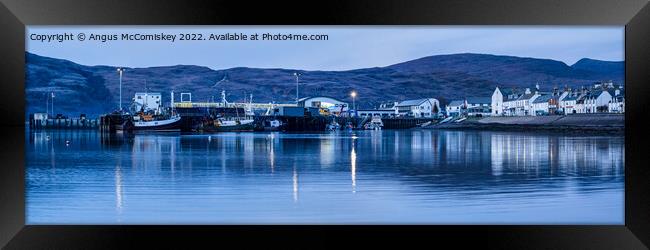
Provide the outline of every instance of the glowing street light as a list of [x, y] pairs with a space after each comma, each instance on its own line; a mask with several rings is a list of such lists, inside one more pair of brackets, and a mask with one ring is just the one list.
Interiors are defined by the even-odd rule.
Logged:
[[54, 113], [54, 100], [55, 96], [54, 92], [51, 92], [51, 99], [52, 105], [51, 103], [52, 114], [55, 118], [56, 117]]
[[122, 112], [122, 77], [124, 69], [122, 68], [117, 68], [117, 72], [119, 72], [119, 111]]
[[357, 92], [356, 91], [352, 91], [351, 94], [350, 94], [353, 100], [353, 108], [355, 111], [356, 114], [356, 105], [355, 101], [357, 94]]
[[293, 75], [295, 76], [296, 82], [296, 103], [298, 103], [299, 99], [299, 76], [303, 75], [302, 74], [297, 72], [294, 72]]

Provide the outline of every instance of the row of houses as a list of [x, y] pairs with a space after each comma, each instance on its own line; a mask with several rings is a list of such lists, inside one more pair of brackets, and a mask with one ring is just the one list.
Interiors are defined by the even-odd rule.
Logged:
[[[547, 92], [541, 91], [538, 84], [531, 88], [502, 88], [496, 87], [491, 97], [467, 97], [463, 99], [453, 100], [442, 109], [439, 101], [435, 98], [425, 98], [386, 103], [382, 104], [376, 109], [362, 109], [354, 110], [357, 116], [402, 117], [431, 118], [443, 115], [455, 117], [460, 116], [473, 116], [477, 117], [492, 116], [533, 116], [557, 114], [606, 113], [625, 113], [624, 90], [622, 85], [615, 85], [611, 82], [606, 83], [597, 83], [592, 86], [573, 89], [567, 87], [562, 90], [555, 88]], [[329, 109], [330, 113], [337, 114], [349, 113], [353, 110], [348, 103], [334, 98], [326, 97], [308, 97], [299, 100], [299, 106], [306, 107], [315, 107]]]
[[506, 89], [496, 88], [491, 98], [491, 116], [534, 116], [554, 114], [564, 114], [601, 113], [624, 113], [625, 109], [624, 99], [624, 90], [622, 85], [617, 86], [610, 82], [608, 83], [599, 83], [589, 87], [584, 87], [577, 89], [566, 88], [561, 91], [556, 87], [550, 92], [542, 92], [537, 84], [533, 89], [527, 88], [520, 90], [512, 88]]
[[446, 115], [455, 117], [460, 116], [475, 116], [479, 117], [491, 115], [491, 99], [488, 97], [468, 97], [461, 100], [454, 100], [449, 103], [445, 108]]

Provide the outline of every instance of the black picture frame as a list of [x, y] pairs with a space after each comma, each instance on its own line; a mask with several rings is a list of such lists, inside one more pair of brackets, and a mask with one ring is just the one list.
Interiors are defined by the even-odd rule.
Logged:
[[[8, 249], [57, 248], [115, 248], [132, 246], [136, 243], [145, 245], [156, 244], [167, 248], [184, 247], [189, 244], [207, 241], [215, 246], [226, 246], [224, 242], [236, 243], [245, 246], [252, 244], [278, 244], [284, 248], [306, 248], [323, 247], [343, 240], [366, 244], [426, 244], [436, 247], [448, 242], [457, 246], [475, 244], [497, 248], [646, 249], [650, 244], [650, 198], [648, 186], [650, 175], [647, 164], [648, 135], [642, 131], [650, 127], [646, 115], [650, 93], [650, 6], [646, 0], [609, 1], [605, 0], [573, 0], [519, 1], [515, 0], [435, 1], [389, 1], [385, 0], [325, 1], [296, 2], [292, 1], [183, 1], [123, 0], [113, 1], [81, 0], [0, 0], [0, 128], [0, 166], [0, 245]], [[24, 105], [25, 25], [200, 25], [204, 24], [219, 25], [534, 25], [625, 25], [625, 82], [626, 86], [625, 145], [625, 226], [590, 225], [586, 226], [559, 225], [555, 226], [278, 226], [25, 226], [24, 151]]]

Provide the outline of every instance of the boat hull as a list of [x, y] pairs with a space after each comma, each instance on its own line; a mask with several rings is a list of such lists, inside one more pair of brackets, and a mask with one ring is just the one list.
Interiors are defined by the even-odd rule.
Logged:
[[241, 125], [223, 126], [205, 126], [199, 130], [206, 132], [237, 132], [254, 131], [254, 125], [252, 124], [245, 124]]
[[254, 131], [255, 127], [253, 120], [243, 122], [239, 121], [225, 121], [220, 124], [211, 123], [203, 125], [199, 130], [206, 132], [221, 132], [234, 131], [238, 132], [249, 131]]
[[182, 123], [180, 117], [176, 117], [168, 120], [154, 121], [141, 122], [137, 121], [128, 121], [124, 124], [122, 126], [121, 130], [128, 131], [180, 131]]

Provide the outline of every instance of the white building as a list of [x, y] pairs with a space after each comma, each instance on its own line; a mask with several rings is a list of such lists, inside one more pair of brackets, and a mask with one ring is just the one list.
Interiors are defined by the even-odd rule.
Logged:
[[162, 98], [161, 93], [136, 92], [134, 98], [134, 107], [136, 112], [143, 111], [150, 111], [161, 112], [162, 104]]
[[518, 91], [514, 89], [500, 89], [498, 86], [493, 93], [491, 99], [491, 114], [494, 116], [518, 116], [529, 115], [531, 107], [530, 106], [530, 102], [539, 96], [538, 91], [538, 87], [537, 85], [534, 92], [527, 88], [522, 92]]
[[502, 110], [503, 115], [508, 116], [522, 116], [531, 115], [531, 108], [532, 110], [531, 104], [533, 100], [539, 96], [539, 94], [537, 91], [533, 92], [528, 88], [526, 88], [523, 93], [512, 99], [505, 100], [502, 105], [503, 111]]
[[541, 94], [531, 102], [531, 109], [529, 113], [533, 116], [546, 115], [555, 114], [558, 110], [559, 105], [558, 104], [558, 100], [559, 96], [551, 94]]
[[445, 109], [447, 116], [451, 116], [456, 117], [462, 115], [462, 110], [464, 109], [465, 101], [463, 100], [454, 100], [447, 104], [445, 108]]
[[491, 107], [492, 115], [495, 116], [503, 116], [503, 102], [509, 97], [509, 93], [505, 93], [498, 88], [497, 86], [491, 97]]
[[[407, 100], [398, 103], [395, 107], [397, 111], [400, 116], [425, 117], [433, 117], [439, 110], [439, 104], [438, 100], [432, 98], [425, 98], [423, 99]], [[431, 101], [432, 99], [436, 101], [433, 102]]]
[[584, 108], [586, 113], [597, 113], [608, 112], [608, 105], [612, 99], [612, 95], [606, 90], [595, 90], [597, 91], [592, 91], [585, 96], [584, 103]]
[[624, 112], [624, 95], [622, 87], [618, 87], [611, 83], [598, 83], [589, 88], [584, 87], [578, 90], [572, 90], [567, 87], [561, 94], [556, 87], [552, 93], [543, 93], [539, 92], [539, 87], [537, 84], [534, 92], [527, 88], [524, 92], [518, 93], [514, 90], [504, 90], [497, 87], [493, 93], [491, 103], [492, 111], [492, 115], [516, 116], [532, 115], [559, 114], [594, 113], [608, 112], [619, 113]]
[[489, 97], [467, 97], [464, 103], [466, 110], [466, 114], [469, 116], [478, 116], [476, 117], [490, 116], [492, 113], [491, 105], [492, 107], [491, 98]]
[[612, 98], [612, 99], [608, 105], [608, 112], [613, 113], [625, 113], [625, 101], [624, 96], [620, 95]]
[[570, 91], [565, 95], [561, 96], [559, 100], [560, 111], [566, 115], [579, 113], [578, 112], [577, 102], [580, 97], [582, 97], [582, 94], [578, 92], [570, 92]]
[[615, 93], [608, 105], [608, 112], [613, 113], [624, 113], [625, 111], [625, 97], [624, 92], [622, 88], [617, 88], [614, 93]]
[[348, 111], [349, 104], [340, 100], [334, 98], [328, 97], [324, 97], [320, 96], [318, 97], [308, 97], [302, 98], [298, 100], [298, 106], [306, 108], [320, 108], [329, 110], [330, 113], [336, 114], [343, 113]]
[[443, 112], [443, 110], [441, 108], [439, 100], [438, 100], [435, 98], [428, 98], [430, 102], [431, 102], [433, 106], [432, 107], [432, 115]]

